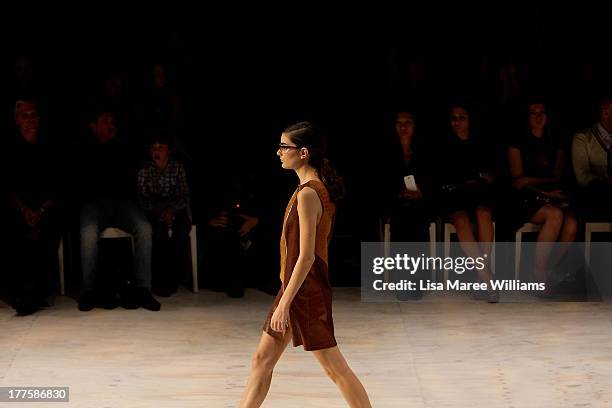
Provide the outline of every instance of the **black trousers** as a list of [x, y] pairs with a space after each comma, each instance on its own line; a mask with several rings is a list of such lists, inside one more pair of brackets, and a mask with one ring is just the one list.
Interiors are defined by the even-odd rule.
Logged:
[[56, 286], [58, 273], [58, 251], [61, 234], [61, 226], [59, 214], [53, 210], [48, 210], [42, 217], [39, 223], [34, 227], [29, 226], [19, 214], [13, 214], [8, 224], [9, 266], [6, 270], [12, 302], [34, 297], [38, 298], [46, 296], [53, 292]]
[[578, 192], [576, 198], [577, 207], [582, 218], [595, 221], [612, 221], [612, 187], [601, 181], [594, 181]]
[[180, 282], [187, 275], [188, 263], [189, 233], [191, 229], [191, 222], [186, 211], [178, 211], [175, 215], [175, 219], [171, 227], [149, 216], [153, 231], [152, 264], [152, 287], [159, 289], [167, 289], [176, 290]]

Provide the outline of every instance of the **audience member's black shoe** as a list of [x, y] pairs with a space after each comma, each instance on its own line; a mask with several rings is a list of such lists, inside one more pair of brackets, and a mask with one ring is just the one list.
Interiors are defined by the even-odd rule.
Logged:
[[121, 294], [121, 305], [123, 308], [132, 310], [140, 307], [137, 291], [136, 289], [131, 287], [127, 287]]
[[116, 297], [115, 292], [110, 290], [106, 290], [102, 292], [98, 292], [93, 290], [87, 290], [82, 292], [79, 300], [78, 307], [79, 311], [91, 311], [95, 307], [103, 308], [109, 310], [115, 309], [118, 306]]
[[115, 291], [111, 290], [106, 290], [106, 291], [99, 293], [96, 300], [96, 306], [104, 309], [111, 310], [117, 308], [118, 304]]
[[12, 296], [10, 303], [12, 307], [16, 310], [16, 316], [25, 316], [30, 315], [42, 309], [45, 305], [48, 306], [42, 297], [35, 292], [24, 291], [24, 292]]
[[17, 316], [27, 316], [32, 314], [42, 309], [38, 306], [38, 299], [32, 296], [28, 295], [24, 295], [13, 299], [12, 306], [15, 308]]
[[485, 301], [489, 303], [498, 303], [500, 298], [500, 294], [498, 290], [473, 290], [472, 293], [472, 298], [476, 300], [483, 301]]
[[556, 294], [552, 289], [548, 288], [544, 289], [546, 290], [540, 291], [534, 291], [533, 293], [537, 298], [547, 300], [551, 300], [555, 299], [556, 295]]
[[412, 290], [396, 291], [395, 294], [396, 299], [402, 301], [415, 300], [419, 300], [423, 298], [423, 294], [421, 290], [419, 289], [415, 289], [417, 290]]
[[94, 308], [96, 301], [95, 291], [87, 290], [81, 293], [78, 304], [78, 309], [81, 311], [90, 311]]
[[500, 294], [498, 290], [489, 290], [488, 292], [487, 290], [487, 295], [486, 299], [488, 303], [498, 303], [500, 298]]
[[16, 309], [16, 316], [27, 316], [33, 314], [38, 311], [42, 309], [34, 304], [22, 304], [24, 305], [19, 305]]
[[577, 280], [569, 281], [571, 280], [564, 280], [557, 283], [552, 289], [555, 293], [563, 295], [584, 295], [586, 292], [586, 288], [584, 282]]
[[152, 295], [150, 290], [146, 288], [136, 288], [137, 298], [139, 305], [148, 310], [153, 311], [158, 311], [161, 309], [161, 305]]

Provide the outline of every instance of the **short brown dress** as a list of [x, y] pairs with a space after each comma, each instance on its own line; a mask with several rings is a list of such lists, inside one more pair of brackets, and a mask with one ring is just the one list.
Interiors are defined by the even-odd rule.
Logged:
[[332, 201], [324, 184], [317, 180], [312, 180], [298, 186], [287, 206], [280, 243], [280, 249], [281, 261], [280, 266], [281, 288], [265, 321], [263, 330], [270, 335], [278, 339], [282, 339], [283, 333], [273, 330], [270, 326], [271, 318], [280, 300], [289, 281], [299, 255], [299, 245], [300, 241], [299, 220], [297, 208], [297, 196], [299, 191], [305, 187], [310, 187], [315, 190], [321, 202], [323, 211], [316, 229], [315, 254], [315, 260], [307, 276], [298, 291], [290, 307], [289, 316], [289, 324], [291, 328], [294, 347], [302, 345], [307, 352], [336, 346], [332, 316], [332, 290], [328, 273], [328, 247], [334, 223], [336, 207]]

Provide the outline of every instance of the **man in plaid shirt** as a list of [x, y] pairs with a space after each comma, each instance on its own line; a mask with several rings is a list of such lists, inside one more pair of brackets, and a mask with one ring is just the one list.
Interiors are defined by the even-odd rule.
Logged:
[[182, 270], [183, 262], [186, 258], [186, 252], [191, 222], [188, 214], [189, 200], [189, 190], [184, 166], [170, 156], [170, 143], [168, 137], [163, 133], [158, 133], [151, 139], [150, 148], [151, 161], [138, 171], [138, 191], [139, 201], [153, 228], [153, 292], [160, 296], [169, 296], [177, 290], [180, 277], [178, 272]]

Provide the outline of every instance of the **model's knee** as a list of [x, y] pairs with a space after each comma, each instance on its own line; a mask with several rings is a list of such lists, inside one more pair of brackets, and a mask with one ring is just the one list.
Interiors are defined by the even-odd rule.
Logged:
[[345, 378], [351, 372], [349, 367], [347, 366], [336, 367], [331, 365], [324, 365], [323, 368], [327, 376], [335, 383]]
[[274, 361], [267, 355], [258, 351], [252, 356], [252, 369], [265, 372], [271, 372], [274, 368]]
[[337, 371], [331, 368], [327, 367], [325, 367], [324, 370], [326, 375], [335, 383], [337, 383], [340, 378], [340, 377]]

